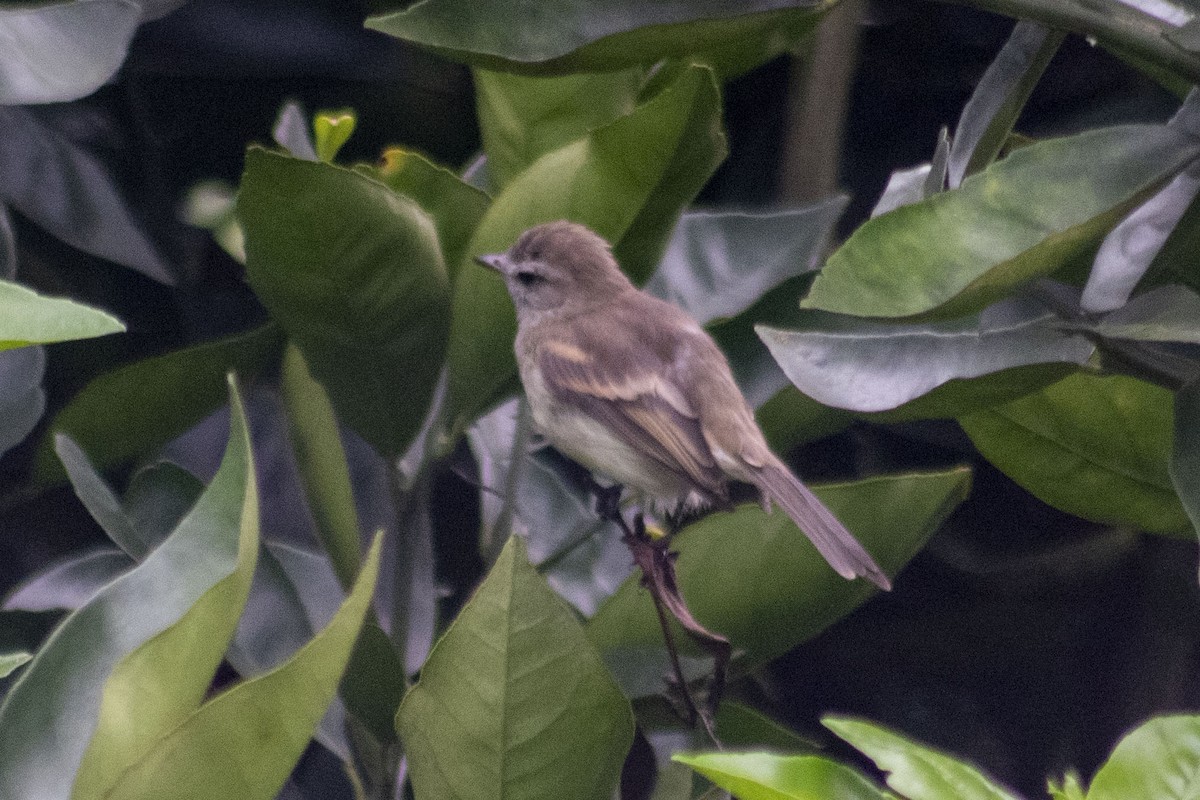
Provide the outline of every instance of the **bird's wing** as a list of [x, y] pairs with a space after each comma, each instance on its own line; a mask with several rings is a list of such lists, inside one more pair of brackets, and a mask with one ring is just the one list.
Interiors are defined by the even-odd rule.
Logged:
[[548, 389], [557, 401], [575, 408], [605, 425], [627, 445], [689, 481], [715, 499], [724, 500], [726, 496], [725, 479], [706, 442], [694, 405], [672, 378], [672, 368], [660, 352], [626, 330], [616, 336], [609, 336], [603, 346], [603, 361], [595, 357], [596, 342], [590, 341], [585, 328], [575, 330], [570, 338], [542, 342], [537, 351], [538, 366]]

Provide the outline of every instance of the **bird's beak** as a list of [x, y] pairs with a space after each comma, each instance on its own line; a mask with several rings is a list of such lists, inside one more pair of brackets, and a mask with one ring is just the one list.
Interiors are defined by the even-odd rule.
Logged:
[[482, 266], [491, 269], [504, 275], [507, 262], [506, 254], [502, 253], [480, 255], [475, 257], [475, 261]]

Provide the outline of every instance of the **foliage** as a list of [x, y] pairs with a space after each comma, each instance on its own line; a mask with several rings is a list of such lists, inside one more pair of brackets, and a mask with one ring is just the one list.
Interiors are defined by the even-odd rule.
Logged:
[[[666, 655], [652, 607], [612, 529], [598, 522], [576, 472], [533, 442], [512, 356], [513, 310], [498, 278], [471, 263], [538, 222], [571, 217], [602, 233], [633, 280], [689, 309], [724, 346], [773, 443], [812, 439], [841, 424], [953, 419], [981, 455], [1044, 502], [1081, 519], [1179, 537], [1200, 528], [1200, 276], [1191, 239], [1200, 224], [1200, 94], [1189, 94], [1169, 122], [1094, 128], [1030, 142], [1013, 134], [1020, 112], [1068, 30], [1088, 35], [1177, 90], [1200, 78], [1195, 20], [1174, 24], [1132, 2], [979, 2], [1024, 19], [926, 165], [896, 172], [873, 216], [829, 252], [844, 198], [764, 213], [692, 208], [730, 149], [721, 99], [728, 81], [805, 44], [833, 2], [531, 3], [428, 0], [367, 18], [366, 25], [472, 69], [483, 159], [462, 175], [407, 146], [389, 146], [374, 165], [340, 157], [361, 121], [350, 111], [306, 115], [287, 104], [275, 124], [276, 147], [248, 146], [239, 190], [204, 217], [245, 271], [259, 325], [79, 376], [69, 399], [43, 422], [45, 346], [124, 332], [117, 316], [27, 278], [8, 209], [67, 245], [167, 287], [184, 274], [156, 245], [102, 162], [49, 126], [46, 105], [87, 98], [117, 73], [138, 27], [185, 4], [168, 0], [76, 0], [0, 8], [0, 59], [0, 387], [0, 453], [26, 440], [29, 469], [13, 495], [32, 495], [66, 481], [111, 542], [28, 578], [6, 601], [5, 615], [66, 613], [45, 639], [13, 644], [18, 616], [0, 616], [0, 796], [7, 798], [269, 797], [305, 790], [301, 756], [320, 748], [360, 799], [394, 797], [407, 780], [415, 797], [611, 797], [646, 734], [660, 757], [696, 743], [661, 702]], [[786, 516], [743, 504], [689, 523], [675, 540], [680, 585], [698, 619], [733, 642], [733, 684], [747, 693], [770, 662], [843, 619], [874, 595], [870, 586], [838, 579]], [[720, 787], [750, 798], [892, 797], [862, 772], [817, 754], [778, 755], [798, 738], [749, 705], [726, 704], [716, 734], [740, 750], [674, 756]], [[899, 575], [971, 490], [970, 467], [948, 465], [830, 483], [817, 490], [891, 575]], [[1125, 737], [1085, 790], [1077, 775], [1050, 786], [1056, 798], [1187, 797], [1200, 763], [1200, 721], [1180, 715], [1152, 720]], [[891, 791], [910, 800], [1015, 797], [974, 767], [871, 723], [831, 717], [825, 724], [884, 770]], [[462, 466], [479, 478], [476, 556], [487, 574], [458, 613], [438, 603], [437, 481]], [[273, 537], [247, 407], [275, 399], [319, 550], [299, 550]], [[229, 401], [229, 436], [220, 466], [207, 482], [159, 455]], [[656, 798], [690, 800], [697, 788], [679, 767], [662, 766]], [[708, 663], [684, 647], [687, 674], [701, 675]], [[370, 534], [382, 506], [387, 536]], [[130, 474], [123, 494], [107, 481]]]

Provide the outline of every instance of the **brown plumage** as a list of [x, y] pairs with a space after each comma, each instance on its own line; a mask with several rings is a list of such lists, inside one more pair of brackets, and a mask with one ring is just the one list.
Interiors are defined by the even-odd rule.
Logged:
[[752, 484], [789, 515], [837, 572], [847, 578], [864, 576], [883, 589], [891, 588], [889, 579], [837, 518], [806, 488], [770, 450], [718, 347], [694, 320], [677, 307], [637, 290], [619, 269], [606, 242], [584, 226], [560, 220], [530, 229], [505, 253], [479, 257], [479, 262], [501, 273], [517, 310], [516, 356], [534, 420], [540, 432], [561, 452], [657, 502], [727, 506], [730, 479]]

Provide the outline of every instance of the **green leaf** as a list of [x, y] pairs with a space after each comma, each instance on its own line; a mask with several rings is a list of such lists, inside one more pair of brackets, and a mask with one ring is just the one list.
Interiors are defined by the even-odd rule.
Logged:
[[1173, 442], [1168, 469], [1169, 476], [1179, 499], [1191, 522], [1194, 530], [1200, 531], [1200, 381], [1195, 381], [1176, 392], [1174, 400], [1174, 421]]
[[89, 95], [112, 78], [124, 60], [133, 34], [142, 18], [141, 5], [131, 0], [69, 0], [38, 6], [0, 7], [0, 40], [7, 44], [0, 52], [0, 105], [22, 105], [70, 101]]
[[522, 542], [512, 536], [480, 588], [430, 654], [417, 685], [405, 697], [396, 716], [397, 729], [405, 746], [414, 790], [419, 798], [570, 798], [610, 800], [634, 731], [631, 711], [568, 608], [527, 563]]
[[106, 800], [155, 800], [167, 796], [181, 800], [269, 800], [276, 795], [302, 754], [322, 716], [334, 696], [370, 602], [378, 573], [381, 536], [376, 536], [354, 588], [327, 627], [285, 664], [262, 676], [241, 683], [207, 703], [157, 743], [140, 761], [125, 772]]
[[88, 459], [86, 454], [67, 434], [58, 434], [55, 438], [55, 449], [71, 483], [72, 488], [89, 513], [114, 543], [130, 556], [139, 560], [157, 543], [144, 541], [129, 519], [116, 496]]
[[[1085, 365], [1095, 347], [1081, 335], [1065, 333], [1052, 324], [1058, 319], [1042, 308], [1014, 300], [994, 305], [981, 314], [955, 321], [912, 324], [887, 324], [811, 312], [805, 316], [808, 329], [788, 331], [762, 326], [755, 328], [789, 379], [805, 394], [826, 405], [861, 412], [879, 412], [894, 409], [952, 381], [977, 378], [1004, 370], [1038, 364]], [[967, 409], [946, 408], [944, 416], [954, 416]]]
[[44, 297], [26, 287], [0, 279], [0, 351], [36, 344], [91, 338], [125, 331], [125, 325], [106, 312], [66, 299]]
[[886, 772], [888, 786], [910, 800], [1020, 800], [1017, 796], [1007, 791], [970, 764], [914, 742], [886, 728], [863, 721], [840, 717], [826, 717], [822, 721], [825, 726], [871, 758], [882, 771]]
[[1105, 128], [1026, 146], [963, 182], [961, 187], [866, 221], [830, 259], [801, 306], [867, 317], [905, 317], [935, 313], [938, 318], [950, 318], [976, 311], [1034, 277], [1047, 275], [1094, 249], [1123, 216], [1172, 179], [1200, 150], [1196, 139], [1163, 124]]
[[[673, 542], [680, 591], [697, 619], [706, 627], [729, 638], [737, 654], [734, 662], [739, 671], [752, 669], [812, 637], [868, 599], [875, 591], [866, 581], [844, 581], [826, 563], [791, 520], [781, 510], [769, 515], [756, 505], [742, 505], [733, 512], [714, 513], [687, 527]], [[882, 477], [816, 488], [817, 494], [849, 528], [888, 574], [894, 575], [916, 554], [945, 518], [967, 495], [970, 472], [960, 467], [945, 472]], [[636, 576], [631, 576], [587, 624], [588, 636], [613, 668], [626, 691], [636, 696], [660, 687], [666, 664], [660, 628], [651, 600]]]
[[97, 723], [76, 775], [71, 800], [89, 800], [107, 797], [107, 791], [117, 783], [124, 770], [136, 763], [200, 705], [235, 631], [254, 577], [259, 545], [257, 492], [253, 479], [254, 469], [243, 410], [235, 390], [232, 396], [233, 408], [231, 442], [226, 458], [240, 459], [239, 472], [216, 476], [208, 492], [231, 495], [222, 508], [207, 509], [210, 496], [207, 492], [178, 530], [194, 537], [206, 534], [188, 530], [197, 526], [233, 528], [237, 537], [236, 565], [208, 590], [176, 622], [129, 653], [115, 667], [105, 683]]
[[91, 381], [52, 421], [39, 446], [35, 462], [34, 481], [42, 486], [62, 480], [66, 476], [54, 452], [54, 436], [61, 431], [72, 437], [100, 470], [122, 465], [170, 441], [220, 407], [226, 399], [225, 375], [232, 371], [245, 379], [262, 370], [279, 350], [281, 338], [277, 327], [268, 325], [255, 331], [143, 360], [105, 374]]
[[325, 162], [333, 162], [341, 148], [353, 133], [356, 123], [356, 115], [351, 109], [334, 112], [322, 112], [315, 115], [313, 122], [314, 141], [316, 153], [319, 160]]
[[493, 188], [499, 190], [540, 157], [634, 111], [644, 72], [641, 67], [612, 72], [571, 74], [553, 77], [529, 77], [480, 69], [473, 70], [479, 126]]
[[1031, 20], [1020, 20], [1002, 49], [978, 83], [958, 122], [949, 156], [948, 181], [950, 188], [957, 188], [965, 177], [983, 169], [998, 156], [1026, 102], [1064, 37], [1063, 32], [1046, 28]]
[[830, 797], [839, 800], [883, 800], [886, 796], [867, 779], [849, 768], [827, 758], [809, 755], [789, 756], [766, 752], [720, 753], [682, 753], [673, 755], [671, 760], [688, 765], [717, 785], [736, 795], [741, 800], [825, 800]]
[[1106, 763], [1102, 765], [1093, 779], [1087, 795], [1088, 800], [1127, 800], [1131, 798], [1153, 798], [1157, 800], [1194, 800], [1200, 780], [1200, 715], [1174, 715], [1154, 718], [1135, 729], [1121, 740]]
[[702, 3], [650, 4], [629, 0], [575, 1], [533, 6], [514, 0], [479, 3], [468, 0], [426, 0], [400, 11], [369, 18], [366, 26], [421, 45], [448, 58], [496, 70], [543, 74], [605, 72], [698, 54], [730, 76], [783, 52], [809, 31], [833, 3], [814, 0], [718, 0]]
[[1053, 800], [1086, 800], [1086, 794], [1078, 774], [1074, 772], [1068, 772], [1060, 781], [1048, 780], [1048, 790]]
[[[623, 266], [637, 281], [645, 280], [658, 258], [680, 209], [696, 195], [726, 151], [719, 121], [720, 98], [710, 71], [693, 67], [633, 113], [543, 156], [508, 184], [488, 209], [467, 249], [468, 256], [507, 249], [524, 230], [539, 223], [567, 217], [586, 224], [612, 243]], [[469, 263], [460, 270], [455, 291], [449, 358], [450, 366], [448, 416], [460, 431], [516, 379], [512, 348], [516, 316], [499, 276]]]
[[204, 488], [203, 483], [189, 471], [169, 461], [158, 461], [138, 470], [131, 479], [122, 500], [125, 514], [142, 540], [154, 546], [162, 541], [194, 505]]
[[1177, 285], [1166, 285], [1149, 291], [1135, 297], [1126, 304], [1103, 317], [1089, 328], [1104, 337], [1135, 340], [1200, 344], [1200, 295], [1185, 287]]
[[433, 221], [418, 205], [365, 175], [329, 164], [305, 161], [253, 147], [248, 152], [237, 209], [246, 235], [247, 277], [253, 289], [302, 352], [314, 377], [324, 386], [341, 418], [388, 458], [400, 455], [420, 428], [442, 365], [449, 319], [449, 282]]
[[437, 228], [444, 260], [451, 273], [452, 282], [457, 276], [457, 271], [464, 258], [464, 252], [472, 234], [487, 210], [492, 200], [487, 194], [466, 182], [450, 171], [429, 161], [417, 153], [397, 148], [388, 148], [383, 154], [377, 176], [394, 191], [409, 197], [418, 203], [432, 218]]
[[33, 658], [32, 654], [25, 652], [19, 652], [15, 653], [6, 653], [0, 654], [0, 678], [6, 678]]
[[70, 556], [53, 564], [23, 581], [4, 601], [4, 609], [38, 612], [59, 609], [74, 610], [84, 605], [102, 588], [132, 568], [136, 564], [127, 554], [115, 548], [103, 547]]
[[1098, 522], [1125, 524], [1156, 532], [1179, 533], [1189, 528], [1187, 517], [1172, 486], [1168, 472], [1173, 426], [1172, 397], [1168, 390], [1125, 376], [1100, 377], [1078, 372], [1037, 393], [993, 408], [964, 416], [958, 420], [982, 455], [1024, 488], [1047, 503], [1066, 512]]
[[[233, 408], [229, 444], [218, 472], [195, 508], [167, 540], [140, 565], [100, 591], [89, 603], [66, 618], [41, 648], [0, 706], [0, 795], [9, 800], [66, 800], [93, 734], [101, 751], [123, 759], [148, 743], [143, 734], [170, 729], [192, 700], [199, 703], [216, 667], [240, 607], [236, 596], [249, 581], [257, 548], [257, 505], [248, 435], [238, 395], [231, 389]], [[166, 655], [159, 642], [170, 642], [192, 653], [195, 663], [159, 663], [157, 657]], [[120, 725], [121, 699], [139, 710], [137, 726]]]
[[351, 484], [348, 464], [331, 403], [323, 388], [312, 377], [302, 354], [294, 345], [288, 344], [284, 353], [281, 386], [291, 444], [318, 538], [331, 560], [334, 569], [344, 589], [353, 583], [360, 559], [360, 527]]

